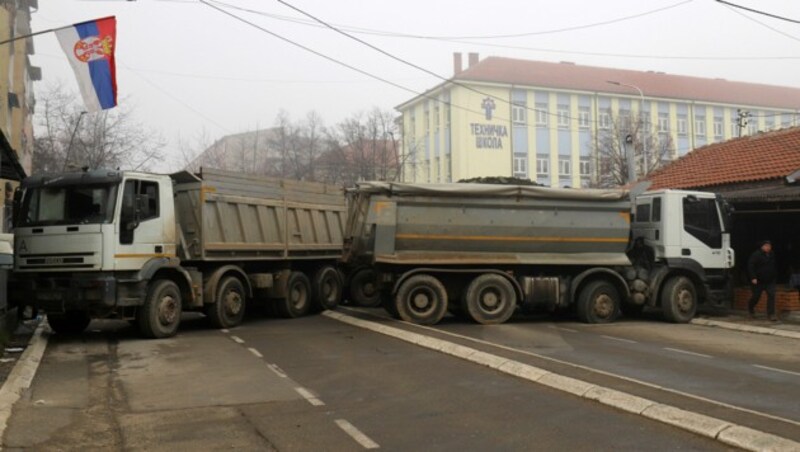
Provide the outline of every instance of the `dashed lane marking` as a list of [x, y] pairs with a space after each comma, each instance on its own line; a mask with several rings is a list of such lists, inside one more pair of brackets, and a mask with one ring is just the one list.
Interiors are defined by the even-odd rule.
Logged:
[[800, 376], [800, 372], [796, 372], [772, 367], [754, 364], [752, 366], [762, 369], [778, 372], [797, 376]]
[[226, 334], [230, 332], [229, 329], [220, 329], [219, 331], [222, 333]]
[[638, 343], [637, 341], [628, 339], [622, 338], [606, 335], [601, 335], [601, 337], [611, 340], [622, 342], [635, 344]]
[[357, 442], [365, 449], [375, 449], [380, 448], [379, 444], [378, 444], [371, 439], [345, 419], [338, 419], [334, 421], [340, 428]]
[[259, 358], [263, 358], [263, 356], [259, 351], [254, 348], [251, 347], [247, 349], [254, 355]]
[[308, 390], [302, 387], [295, 387], [295, 391], [308, 401], [311, 405], [316, 406], [324, 406], [325, 404], [316, 396]]
[[578, 333], [578, 331], [577, 330], [561, 327], [556, 327], [557, 330], [573, 333]]
[[694, 356], [706, 358], [714, 358], [710, 355], [708, 355], [681, 349], [666, 347], [662, 348], [665, 350], [689, 355]]
[[230, 336], [230, 338], [234, 341], [239, 344], [244, 344], [245, 342], [245, 341], [237, 336]]
[[288, 376], [278, 365], [271, 363], [267, 365], [275, 374], [282, 378], [288, 378]]

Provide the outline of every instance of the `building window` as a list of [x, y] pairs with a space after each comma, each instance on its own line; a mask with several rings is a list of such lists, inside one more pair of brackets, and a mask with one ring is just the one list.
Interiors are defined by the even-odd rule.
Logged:
[[548, 126], [548, 108], [546, 103], [536, 103], [536, 122], [537, 126]]
[[768, 131], [775, 129], [775, 114], [768, 114], [765, 118], [765, 130]]
[[527, 157], [523, 156], [514, 156], [514, 173], [515, 177], [527, 177], [528, 168], [527, 167]]
[[558, 117], [558, 127], [563, 128], [569, 128], [570, 124], [569, 108], [566, 106], [559, 106], [557, 115]]
[[425, 109], [424, 114], [424, 123], [425, 135], [429, 134], [430, 128], [430, 111]]
[[434, 129], [438, 129], [440, 125], [440, 108], [438, 104], [437, 104], [434, 109]]
[[568, 159], [560, 159], [559, 162], [559, 176], [570, 176], [571, 172], [571, 161]]
[[658, 119], [658, 131], [661, 133], [665, 133], [669, 132], [669, 119], [668, 114], [662, 113], [660, 113]]
[[758, 131], [758, 117], [751, 117], [747, 119], [748, 123], [747, 125], [748, 131], [748, 135], [755, 135]]
[[580, 107], [578, 114], [578, 124], [580, 128], [589, 128], [590, 118], [590, 112], [588, 107]]
[[512, 121], [514, 124], [525, 125], [527, 122], [527, 113], [525, 104], [516, 103], [512, 105], [511, 109], [512, 117]]
[[537, 158], [537, 174], [540, 175], [545, 175], [549, 174], [549, 159], [547, 158]]
[[695, 121], [695, 132], [697, 136], [705, 137], [706, 133], [706, 126], [705, 119], [703, 118], [697, 118]]
[[792, 119], [790, 114], [783, 114], [781, 118], [781, 126], [784, 128], [790, 127], [792, 122]]
[[447, 127], [450, 125], [451, 121], [451, 107], [449, 103], [445, 106], [445, 126]]
[[607, 112], [601, 112], [599, 116], [599, 128], [602, 129], [610, 129], [611, 127], [611, 118], [610, 114], [606, 111]]
[[715, 117], [714, 120], [714, 132], [715, 138], [722, 138], [724, 133], [723, 120], [723, 118], [719, 117]]
[[678, 115], [676, 123], [678, 136], [679, 135], [683, 135], [683, 136], [687, 135], [688, 130], [687, 129], [687, 120], [686, 116], [682, 115]]
[[621, 127], [628, 128], [631, 126], [631, 117], [630, 110], [626, 109], [620, 109], [618, 113], [619, 124]]
[[579, 163], [580, 166], [579, 171], [580, 169], [580, 176], [585, 177], [586, 177], [590, 176], [591, 172], [591, 167], [590, 160], [587, 158], [582, 158]]

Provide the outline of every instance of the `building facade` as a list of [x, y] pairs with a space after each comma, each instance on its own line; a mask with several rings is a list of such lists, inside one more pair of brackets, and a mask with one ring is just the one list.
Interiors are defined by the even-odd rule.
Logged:
[[398, 106], [403, 126], [403, 180], [410, 182], [449, 182], [481, 176], [511, 176], [533, 180], [548, 186], [587, 186], [598, 179], [598, 140], [622, 119], [636, 119], [654, 137], [669, 146], [664, 158], [675, 159], [698, 147], [740, 136], [797, 125], [800, 120], [800, 89], [646, 72], [492, 57], [481, 60], [474, 53], [469, 55], [469, 66], [462, 71], [461, 54], [455, 54], [454, 76], [449, 80]]

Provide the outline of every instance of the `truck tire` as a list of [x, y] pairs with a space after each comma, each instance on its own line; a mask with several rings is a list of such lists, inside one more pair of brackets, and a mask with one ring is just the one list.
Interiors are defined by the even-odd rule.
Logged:
[[48, 322], [52, 330], [58, 334], [67, 335], [76, 335], [82, 333], [87, 327], [91, 320], [88, 314], [84, 311], [77, 311], [73, 310], [60, 314], [48, 314], [47, 317]]
[[377, 281], [377, 274], [372, 268], [363, 268], [356, 271], [350, 280], [349, 287], [349, 300], [358, 306], [365, 307], [377, 307], [381, 304], [379, 287]]
[[671, 278], [666, 282], [661, 293], [661, 306], [664, 317], [670, 322], [677, 323], [687, 323], [694, 317], [697, 309], [697, 292], [695, 286], [689, 278], [681, 276]]
[[179, 327], [182, 308], [181, 294], [177, 284], [170, 280], [163, 279], [154, 281], [151, 285], [143, 306], [137, 311], [137, 321], [140, 332], [145, 338], [167, 338], [175, 335]]
[[281, 317], [288, 318], [297, 318], [305, 315], [311, 310], [311, 284], [308, 277], [304, 273], [297, 271], [291, 272], [287, 281], [286, 297], [277, 301], [276, 306], [276, 310]]
[[380, 301], [381, 301], [381, 305], [388, 314], [393, 318], [399, 320], [401, 319], [395, 303], [395, 301], [391, 294], [381, 294]]
[[481, 324], [498, 324], [506, 322], [514, 313], [517, 303], [517, 297], [513, 285], [504, 277], [497, 274], [488, 273], [476, 277], [468, 286], [464, 296], [462, 309], [475, 322]]
[[206, 314], [211, 325], [216, 328], [230, 328], [241, 324], [245, 314], [246, 304], [246, 297], [244, 285], [239, 278], [232, 276], [227, 276], [220, 281], [214, 302], [206, 306]]
[[583, 287], [579, 295], [577, 302], [577, 314], [580, 321], [587, 323], [609, 323], [614, 321], [618, 316], [620, 309], [620, 296], [615, 286], [609, 282], [600, 280], [590, 282]]
[[337, 269], [332, 266], [324, 266], [318, 270], [315, 274], [313, 282], [313, 290], [314, 294], [313, 299], [315, 310], [320, 311], [329, 310], [333, 310], [337, 308], [341, 300], [343, 288], [343, 282]]
[[423, 274], [418, 274], [410, 277], [401, 284], [395, 296], [395, 307], [401, 320], [417, 324], [430, 325], [438, 323], [447, 311], [448, 297], [444, 285], [435, 277]]

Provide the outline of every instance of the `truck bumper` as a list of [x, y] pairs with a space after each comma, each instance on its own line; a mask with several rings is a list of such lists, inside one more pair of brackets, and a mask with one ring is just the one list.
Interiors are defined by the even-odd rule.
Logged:
[[111, 273], [99, 273], [88, 274], [72, 273], [47, 275], [18, 273], [11, 278], [9, 296], [12, 305], [19, 306], [32, 306], [49, 313], [62, 312], [73, 310], [79, 310], [97, 313], [108, 313], [116, 307], [138, 305], [142, 299], [138, 293], [144, 291], [144, 283], [130, 283], [120, 284], [118, 276]]

